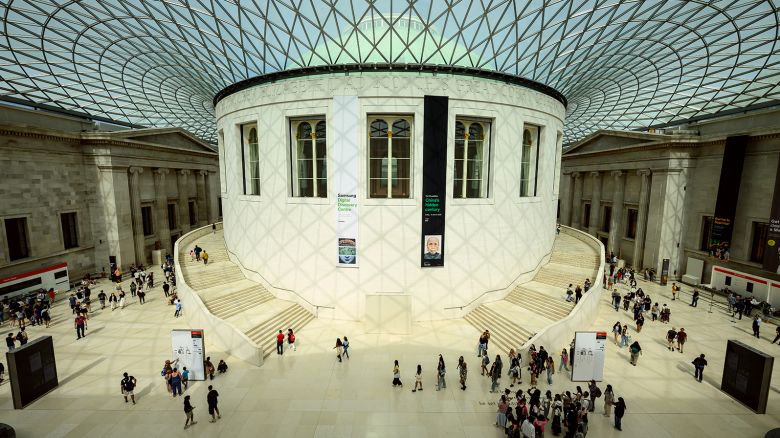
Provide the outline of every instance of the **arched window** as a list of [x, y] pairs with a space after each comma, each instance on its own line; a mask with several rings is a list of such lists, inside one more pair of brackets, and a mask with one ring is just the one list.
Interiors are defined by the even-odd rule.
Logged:
[[538, 153], [539, 127], [529, 125], [525, 125], [523, 129], [521, 152], [520, 193], [520, 197], [530, 197], [536, 195], [536, 176]]
[[396, 116], [378, 117], [369, 118], [369, 198], [411, 198], [411, 163], [412, 131], [411, 118], [407, 116]]
[[491, 124], [485, 121], [474, 121], [463, 119], [457, 119], [455, 127], [454, 173], [454, 183], [453, 194], [454, 198], [484, 198], [489, 196], [488, 187], [490, 139], [489, 131]]
[[241, 142], [243, 169], [243, 174], [244, 194], [249, 195], [260, 195], [259, 148], [258, 130], [256, 124], [247, 124], [241, 126], [242, 144]]
[[291, 120], [291, 127], [294, 137], [294, 147], [292, 153], [293, 168], [292, 173], [292, 180], [293, 196], [300, 197], [327, 197], [327, 159], [326, 136], [326, 124], [325, 120], [310, 119], [306, 120]]

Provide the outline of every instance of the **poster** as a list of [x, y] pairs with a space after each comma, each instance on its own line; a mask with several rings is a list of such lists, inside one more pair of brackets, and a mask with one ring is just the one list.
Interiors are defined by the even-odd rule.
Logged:
[[185, 366], [189, 371], [189, 380], [205, 380], [204, 362], [205, 358], [203, 330], [186, 329], [186, 330], [171, 330], [172, 350], [172, 360], [178, 359], [178, 363], [176, 366], [180, 372]]
[[778, 170], [775, 181], [773, 198], [770, 215], [762, 263], [762, 266], [764, 270], [776, 273], [780, 273], [780, 159], [778, 162]]
[[663, 286], [667, 284], [668, 280], [670, 265], [670, 259], [663, 259], [662, 264], [660, 279], [660, 285]]
[[357, 245], [358, 241], [358, 162], [359, 156], [358, 139], [359, 125], [357, 96], [334, 96], [331, 121], [334, 141], [332, 148], [335, 186], [337, 192], [336, 211], [336, 221], [337, 267], [357, 267], [359, 261]]
[[746, 144], [749, 137], [745, 136], [733, 136], [727, 138], [724, 150], [713, 222], [709, 239], [709, 248], [712, 253], [717, 255], [726, 252], [730, 247], [730, 241], [732, 236], [734, 219], [738, 200], [745, 155]]
[[448, 98], [440, 96], [424, 96], [423, 184], [422, 231], [420, 252], [421, 256], [421, 267], [444, 266], [445, 232], [445, 208], [446, 186]]
[[592, 380], [599, 381], [603, 381], [603, 374], [605, 355], [607, 332], [581, 332], [577, 331], [575, 335], [574, 359], [572, 369], [572, 381], [588, 381]]

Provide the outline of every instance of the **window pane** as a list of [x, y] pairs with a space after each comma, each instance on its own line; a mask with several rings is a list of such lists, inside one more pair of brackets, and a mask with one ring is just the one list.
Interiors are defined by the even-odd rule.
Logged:
[[306, 122], [304, 122], [299, 124], [297, 136], [299, 140], [307, 139], [311, 139], [311, 137], [312, 129], [310, 124]]
[[325, 121], [321, 121], [317, 123], [316, 128], [316, 138], [319, 139], [323, 139], [323, 141], [326, 137], [326, 125]]
[[325, 158], [326, 156], [326, 141], [324, 137], [320, 138], [321, 137], [317, 137], [316, 144], [316, 154], [317, 158]]
[[5, 219], [6, 236], [9, 249], [9, 257], [11, 261], [26, 258], [30, 256], [26, 225], [26, 218], [14, 218], [10, 219]]
[[298, 140], [298, 159], [310, 159], [313, 157], [312, 150], [312, 140], [304, 138]]
[[370, 144], [370, 158], [378, 158], [387, 157], [388, 151], [388, 140], [384, 138], [380, 138], [378, 139], [371, 139]]
[[322, 159], [318, 160], [316, 160], [316, 177], [322, 179], [326, 179], [327, 177], [326, 160]]
[[410, 129], [410, 124], [404, 119], [400, 119], [393, 122], [393, 137], [410, 137], [411, 132]]
[[[463, 173], [464, 165], [464, 160], [455, 160], [454, 165], [454, 177], [456, 180], [460, 180], [464, 179]], [[457, 190], [456, 193], [460, 193]]]
[[317, 193], [318, 197], [323, 198], [327, 197], [327, 179], [321, 178], [317, 180]]
[[388, 196], [387, 188], [386, 179], [371, 179], [369, 184], [370, 192], [370, 196], [373, 197], [383, 198]]
[[455, 130], [455, 139], [458, 140], [463, 140], [465, 135], [465, 127], [463, 123], [459, 121], [456, 121]]
[[310, 197], [314, 195], [313, 190], [314, 188], [313, 183], [313, 179], [309, 178], [299, 178], [298, 180], [299, 196], [304, 197]]
[[376, 120], [371, 123], [370, 130], [370, 137], [387, 137], [388, 127], [387, 123], [383, 120], [379, 119], [381, 120]]
[[394, 181], [392, 193], [394, 198], [406, 198], [410, 196], [410, 179], [401, 179], [400, 180]]
[[392, 157], [399, 158], [410, 158], [410, 144], [411, 140], [407, 138], [395, 138], [395, 136], [392, 140]]

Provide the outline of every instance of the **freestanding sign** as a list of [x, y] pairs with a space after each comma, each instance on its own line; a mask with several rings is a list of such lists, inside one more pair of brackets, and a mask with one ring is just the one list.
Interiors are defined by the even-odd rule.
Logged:
[[603, 373], [607, 333], [605, 332], [581, 332], [577, 331], [575, 335], [574, 359], [572, 367], [571, 377], [572, 381], [588, 381], [592, 380], [599, 381], [603, 381]]
[[203, 334], [203, 330], [185, 329], [171, 330], [173, 360], [178, 359], [178, 368], [180, 372], [186, 366], [189, 372], [189, 380], [205, 380], [205, 374], [204, 363], [205, 355]]
[[22, 409], [58, 386], [58, 379], [52, 337], [48, 336], [42, 336], [20, 347], [6, 353], [14, 409]]

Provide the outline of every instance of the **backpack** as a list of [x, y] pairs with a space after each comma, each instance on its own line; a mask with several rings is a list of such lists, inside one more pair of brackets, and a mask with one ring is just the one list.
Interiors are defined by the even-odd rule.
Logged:
[[594, 394], [596, 398], [600, 398], [602, 396], [602, 392], [600, 388], [596, 387], [594, 393]]

